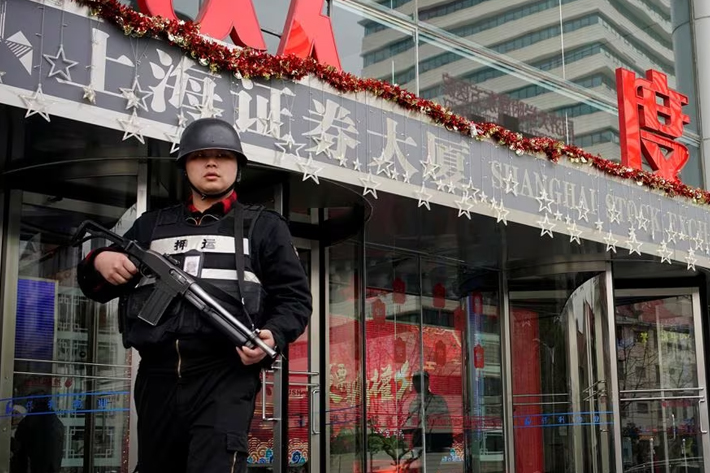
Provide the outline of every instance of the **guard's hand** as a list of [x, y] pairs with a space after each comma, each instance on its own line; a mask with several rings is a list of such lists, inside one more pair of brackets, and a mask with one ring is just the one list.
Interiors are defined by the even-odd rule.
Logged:
[[[258, 347], [251, 349], [245, 346], [246, 347], [237, 347], [236, 349], [244, 365], [250, 365], [258, 363], [266, 357], [266, 353], [262, 349]], [[267, 330], [261, 330], [258, 337], [263, 340], [266, 344], [272, 348], [275, 346], [275, 340], [271, 331]]]
[[103, 251], [94, 259], [94, 267], [102, 276], [105, 280], [114, 285], [126, 284], [138, 271], [136, 267], [125, 254], [113, 251]]

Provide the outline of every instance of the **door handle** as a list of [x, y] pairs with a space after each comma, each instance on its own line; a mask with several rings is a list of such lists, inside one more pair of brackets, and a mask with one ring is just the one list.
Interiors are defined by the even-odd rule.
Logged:
[[320, 431], [316, 429], [316, 425], [314, 421], [315, 417], [315, 394], [320, 392], [320, 387], [313, 388], [310, 393], [311, 395], [309, 422], [311, 426], [311, 433], [314, 435], [319, 435]]
[[262, 370], [262, 387], [261, 391], [262, 399], [262, 421], [273, 422], [281, 420], [274, 417], [268, 417], [266, 411], [266, 388], [267, 384], [274, 384], [272, 383], [266, 383], [266, 375], [267, 371]]
[[[704, 429], [702, 423], [702, 419], [701, 414], [699, 408], [698, 415], [698, 426], [701, 433], [702, 434], [708, 434], [708, 430]], [[705, 402], [705, 398], [704, 397], [699, 400], [699, 404], [701, 404]]]

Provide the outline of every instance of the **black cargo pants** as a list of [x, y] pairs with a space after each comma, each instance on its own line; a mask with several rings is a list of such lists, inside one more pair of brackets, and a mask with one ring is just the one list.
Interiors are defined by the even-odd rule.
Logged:
[[144, 367], [143, 359], [136, 381], [135, 396], [138, 419], [138, 459], [137, 472], [142, 473], [243, 473], [247, 470], [248, 447], [248, 434], [254, 411], [256, 397], [260, 388], [259, 371], [253, 369], [248, 371], [231, 363], [221, 363], [209, 368], [176, 371], [154, 370]]

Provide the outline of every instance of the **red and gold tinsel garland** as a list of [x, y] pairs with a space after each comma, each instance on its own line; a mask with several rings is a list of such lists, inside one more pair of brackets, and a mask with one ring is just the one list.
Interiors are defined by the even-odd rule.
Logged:
[[448, 129], [479, 140], [489, 139], [501, 146], [507, 147], [518, 154], [543, 155], [554, 163], [565, 157], [573, 163], [591, 166], [609, 175], [634, 181], [639, 185], [660, 191], [671, 197], [682, 196], [702, 204], [710, 204], [710, 192], [660, 177], [655, 173], [630, 168], [589, 153], [580, 148], [547, 137], [525, 138], [520, 134], [493, 123], [476, 123], [456, 114], [439, 104], [419, 97], [399, 86], [375, 79], [364, 79], [320, 63], [311, 57], [306, 59], [292, 55], [278, 56], [247, 48], [231, 48], [213, 41], [199, 33], [199, 27], [192, 22], [178, 21], [144, 15], [114, 0], [73, 0], [90, 9], [91, 13], [121, 27], [125, 34], [138, 37], [148, 36], [165, 40], [180, 47], [201, 65], [210, 68], [213, 72], [227, 71], [238, 77], [254, 79], [277, 79], [298, 81], [310, 75], [344, 93], [368, 92], [387, 101], [394, 102], [404, 109], [425, 114], [434, 122]]

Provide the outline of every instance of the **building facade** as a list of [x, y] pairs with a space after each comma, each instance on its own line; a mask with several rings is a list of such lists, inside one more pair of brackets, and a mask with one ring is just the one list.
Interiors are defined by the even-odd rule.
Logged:
[[[0, 472], [22, 471], [22, 458], [54, 454], [62, 472], [132, 472], [137, 461], [132, 387], [141, 357], [123, 345], [118, 326], [118, 301], [100, 305], [85, 298], [76, 284], [76, 264], [91, 250], [107, 242], [92, 240], [73, 247], [69, 242], [83, 221], [92, 220], [122, 235], [141, 213], [185, 199], [188, 188], [173, 163], [184, 124], [202, 116], [220, 116], [239, 130], [251, 162], [238, 193], [241, 201], [261, 204], [286, 216], [312, 287], [315, 309], [307, 331], [262, 379], [249, 442], [250, 470], [282, 472], [710, 472], [710, 418], [707, 405], [708, 272], [710, 268], [709, 199], [674, 184], [648, 179], [659, 166], [644, 160], [641, 173], [621, 167], [630, 120], [620, 120], [619, 68], [644, 78], [649, 70], [664, 74], [668, 88], [688, 97], [681, 111], [689, 118], [676, 139], [689, 152], [679, 180], [691, 187], [710, 190], [708, 167], [710, 61], [700, 47], [710, 36], [710, 6], [703, 0], [339, 0], [322, 3], [332, 29], [342, 72], [391, 83], [447, 107], [443, 112], [419, 101], [405, 110], [383, 83], [345, 92], [332, 81], [262, 72], [275, 64], [257, 57], [261, 74], [230, 73], [217, 65], [215, 51], [245, 38], [223, 37], [196, 55], [181, 31], [159, 39], [135, 34], [149, 24], [116, 9], [112, 18], [94, 15], [81, 0], [0, 0], [0, 295]], [[282, 51], [293, 5], [306, 0], [276, 0], [253, 4], [267, 53]], [[208, 2], [173, 0], [176, 18], [194, 20]], [[166, 2], [122, 2], [133, 10]], [[672, 108], [673, 94], [660, 101], [654, 93], [652, 103]], [[665, 143], [664, 160], [681, 152]], [[564, 151], [554, 160], [544, 155], [551, 147]], [[659, 112], [667, 126], [679, 117]], [[463, 120], [448, 127], [451, 112]], [[512, 132], [496, 132], [489, 121]]]

